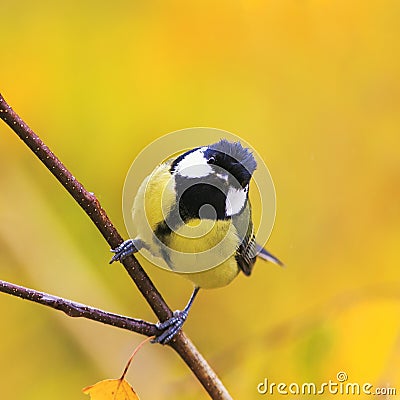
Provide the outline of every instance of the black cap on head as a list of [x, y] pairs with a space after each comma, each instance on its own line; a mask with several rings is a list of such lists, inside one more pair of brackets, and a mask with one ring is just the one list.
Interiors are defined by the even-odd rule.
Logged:
[[242, 187], [245, 187], [249, 182], [257, 166], [255, 159], [250, 149], [243, 147], [240, 142], [230, 142], [225, 139], [221, 139], [220, 141], [214, 144], [210, 145], [205, 153], [210, 160], [209, 164], [215, 164], [225, 169], [235, 177]]

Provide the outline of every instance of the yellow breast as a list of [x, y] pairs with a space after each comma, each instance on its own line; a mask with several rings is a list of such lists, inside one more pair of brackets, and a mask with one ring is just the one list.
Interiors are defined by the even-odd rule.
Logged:
[[171, 234], [168, 244], [170, 250], [168, 254], [170, 260], [170, 264], [174, 270], [193, 282], [196, 285], [205, 288], [214, 288], [224, 286], [230, 283], [237, 275], [239, 271], [234, 255], [237, 247], [237, 233], [235, 228], [230, 220], [202, 220], [196, 219], [190, 221], [175, 232]]
[[208, 270], [201, 272], [196, 273], [192, 273], [180, 274], [194, 283], [194, 285], [202, 288], [209, 289], [217, 288], [225, 286], [229, 284], [239, 273], [239, 269], [235, 259], [232, 255], [230, 258], [218, 266]]

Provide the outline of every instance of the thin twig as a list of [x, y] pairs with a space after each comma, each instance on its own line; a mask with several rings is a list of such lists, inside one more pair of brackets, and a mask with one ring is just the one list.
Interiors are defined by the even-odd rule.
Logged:
[[145, 321], [124, 316], [112, 313], [64, 298], [21, 286], [1, 280], [0, 281], [0, 292], [6, 293], [20, 298], [41, 304], [63, 312], [70, 317], [80, 317], [92, 320], [123, 329], [133, 331], [150, 337], [156, 335], [158, 332], [156, 325]]
[[126, 378], [125, 377], [130, 366], [133, 360], [133, 359], [137, 353], [144, 345], [150, 341], [150, 340], [155, 339], [156, 336], [150, 336], [137, 345], [133, 352], [129, 358], [126, 364], [123, 372], [120, 378], [118, 379], [122, 380]]
[[[12, 109], [0, 94], [0, 118], [8, 124], [12, 130], [16, 133], [66, 189], [91, 219], [107, 242], [113, 248], [122, 243], [123, 239], [110, 220], [94, 194], [87, 191], [84, 187], [71, 173], [55, 155], [29, 127]], [[190, 341], [183, 332], [179, 332], [169, 344], [181, 357], [189, 367], [209, 394], [212, 399], [229, 400], [231, 397], [222, 383], [207, 362]], [[161, 321], [168, 319], [172, 314], [172, 312], [148, 276], [134, 256], [129, 256], [121, 262], [154, 312]]]

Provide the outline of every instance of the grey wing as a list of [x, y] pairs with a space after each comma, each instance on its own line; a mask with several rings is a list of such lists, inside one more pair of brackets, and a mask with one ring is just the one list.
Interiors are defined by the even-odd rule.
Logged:
[[246, 234], [243, 240], [236, 251], [235, 258], [239, 267], [247, 277], [251, 274], [256, 258], [257, 245], [255, 239], [253, 228], [253, 224], [250, 223]]
[[[246, 206], [240, 214], [232, 219], [233, 223], [238, 231], [238, 236], [244, 238], [236, 250], [235, 256], [238, 266], [246, 276], [249, 276], [255, 263], [257, 256], [263, 259], [279, 265], [283, 266], [282, 262], [258, 244], [256, 243], [253, 224], [251, 217], [251, 206], [249, 200]], [[248, 223], [247, 230], [246, 227], [246, 222]]]

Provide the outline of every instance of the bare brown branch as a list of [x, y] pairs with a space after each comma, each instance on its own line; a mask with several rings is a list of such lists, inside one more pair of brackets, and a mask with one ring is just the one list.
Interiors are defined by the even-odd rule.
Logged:
[[148, 336], [155, 336], [158, 332], [156, 325], [145, 321], [124, 316], [112, 313], [96, 308], [57, 296], [35, 290], [4, 281], [0, 279], [0, 292], [6, 293], [20, 298], [41, 304], [63, 312], [70, 317], [79, 317], [93, 320], [105, 324], [139, 333]]

